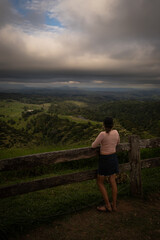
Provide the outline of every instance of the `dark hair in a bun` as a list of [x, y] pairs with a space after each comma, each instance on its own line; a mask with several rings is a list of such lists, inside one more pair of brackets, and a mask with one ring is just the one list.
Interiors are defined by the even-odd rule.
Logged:
[[106, 117], [103, 122], [104, 124], [105, 129], [108, 134], [111, 130], [113, 126], [113, 119], [110, 117]]

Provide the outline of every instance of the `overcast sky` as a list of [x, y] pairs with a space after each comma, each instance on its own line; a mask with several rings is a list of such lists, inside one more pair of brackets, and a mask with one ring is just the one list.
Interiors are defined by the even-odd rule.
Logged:
[[70, 0], [0, 0], [0, 86], [9, 86], [8, 84], [15, 86], [22, 85], [33, 87], [50, 87], [66, 85], [80, 87], [119, 87], [160, 88], [160, 0]]

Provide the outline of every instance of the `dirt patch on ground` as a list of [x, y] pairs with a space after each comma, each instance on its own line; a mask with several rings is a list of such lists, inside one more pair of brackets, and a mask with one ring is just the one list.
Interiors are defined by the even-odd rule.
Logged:
[[85, 210], [79, 212], [71, 216], [67, 216], [53, 222], [49, 225], [42, 226], [32, 231], [25, 236], [15, 239], [20, 240], [118, 240], [160, 240], [160, 194], [156, 194], [150, 196], [148, 200], [127, 199], [125, 200], [123, 199], [119, 200], [117, 212], [109, 213], [98, 212], [95, 207]]

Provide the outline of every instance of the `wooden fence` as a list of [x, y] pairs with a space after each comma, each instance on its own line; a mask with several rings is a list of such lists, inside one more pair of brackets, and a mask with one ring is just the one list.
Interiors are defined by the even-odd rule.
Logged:
[[[128, 143], [120, 143], [117, 147], [117, 152], [125, 151], [129, 151], [129, 162], [124, 164], [120, 164], [119, 167], [120, 172], [130, 171], [130, 191], [133, 196], [141, 196], [142, 194], [141, 172], [141, 168], [148, 168], [160, 166], [160, 157], [150, 159], [140, 160], [140, 148], [151, 148], [160, 147], [160, 138], [152, 139], [147, 139], [141, 140], [138, 136], [132, 135], [134, 136], [130, 136]], [[26, 156], [9, 159], [0, 160], [0, 171], [14, 170], [26, 168], [31, 168], [42, 165], [49, 165], [61, 162], [66, 162], [75, 160], [86, 159], [93, 157], [98, 156], [99, 152], [99, 148], [94, 149], [89, 147], [85, 147], [87, 148], [83, 148], [68, 150], [58, 151], [39, 154], [28, 155]], [[94, 179], [96, 178], [96, 170], [89, 170], [91, 171], [86, 171], [64, 175], [47, 178], [6, 186], [0, 188], [0, 198], [4, 198], [17, 195], [36, 191], [61, 185], [84, 181]]]

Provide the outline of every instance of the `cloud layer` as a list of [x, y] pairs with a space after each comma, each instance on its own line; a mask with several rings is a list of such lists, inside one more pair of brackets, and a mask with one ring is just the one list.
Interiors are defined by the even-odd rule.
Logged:
[[[16, 1], [0, 0], [0, 7], [0, 81], [33, 82], [46, 83], [51, 82], [63, 82], [70, 81], [74, 86], [74, 82], [85, 82], [92, 87], [92, 85], [119, 86], [123, 85], [138, 86], [159, 87], [160, 83], [160, 16], [159, 12], [160, 6], [160, 1], [156, 0], [137, 0], [133, 1], [123, 0], [101, 0], [97, 1], [87, 0], [35, 0], [19, 1], [22, 3], [17, 5]], [[48, 24], [47, 19], [52, 20], [53, 24]]]

